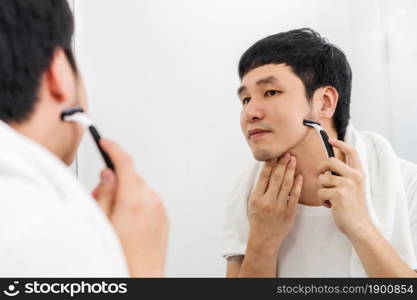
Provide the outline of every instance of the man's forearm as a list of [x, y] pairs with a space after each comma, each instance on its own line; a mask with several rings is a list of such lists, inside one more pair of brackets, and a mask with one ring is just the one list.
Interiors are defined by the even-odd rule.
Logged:
[[279, 245], [273, 244], [260, 241], [255, 238], [249, 238], [247, 248], [240, 270], [238, 277], [277, 277], [277, 273], [278, 253]]
[[400, 257], [395, 250], [373, 224], [367, 224], [363, 229], [349, 235], [348, 237], [352, 243], [369, 277], [417, 277], [417, 273], [408, 266]]

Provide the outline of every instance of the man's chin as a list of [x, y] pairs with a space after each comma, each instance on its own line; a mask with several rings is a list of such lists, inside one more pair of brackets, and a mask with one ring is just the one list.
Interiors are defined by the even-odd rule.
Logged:
[[74, 153], [73, 155], [67, 156], [62, 158], [62, 160], [64, 163], [65, 164], [68, 166], [70, 166], [74, 163], [76, 156]]
[[280, 156], [280, 154], [278, 153], [274, 153], [274, 152], [262, 149], [258, 149], [260, 150], [253, 150], [252, 152], [255, 159], [259, 161], [266, 161], [274, 159]]
[[66, 152], [60, 157], [63, 162], [68, 166], [71, 166], [74, 162], [76, 160], [77, 148], [78, 150], [80, 140], [73, 144], [69, 146], [71, 147], [68, 147], [68, 151]]

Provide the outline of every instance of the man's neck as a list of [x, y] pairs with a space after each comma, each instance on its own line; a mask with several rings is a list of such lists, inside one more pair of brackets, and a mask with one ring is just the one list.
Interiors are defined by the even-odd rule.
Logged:
[[[319, 165], [325, 160], [327, 159], [327, 155], [325, 151], [320, 137], [315, 130], [311, 129], [301, 143], [289, 151], [288, 152], [295, 156], [297, 160], [296, 174], [301, 174], [303, 177], [303, 186], [299, 201], [300, 204], [312, 206], [317, 206], [321, 205], [317, 198], [317, 193], [319, 188], [318, 175], [319, 177], [318, 169]], [[344, 162], [345, 162], [344, 154], [338, 149], [334, 147], [335, 157]], [[327, 132], [331, 138], [337, 138], [336, 132], [332, 131]]]

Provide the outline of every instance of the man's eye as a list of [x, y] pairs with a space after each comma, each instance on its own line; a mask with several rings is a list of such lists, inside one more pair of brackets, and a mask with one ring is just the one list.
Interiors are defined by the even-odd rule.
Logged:
[[265, 92], [265, 96], [273, 96], [281, 92], [277, 90], [269, 90]]
[[252, 99], [249, 97], [244, 98], [242, 100], [242, 104], [244, 105], [248, 103], [250, 103], [248, 102]]

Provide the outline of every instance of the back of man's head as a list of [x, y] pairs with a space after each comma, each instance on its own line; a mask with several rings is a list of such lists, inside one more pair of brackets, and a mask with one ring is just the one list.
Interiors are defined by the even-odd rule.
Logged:
[[74, 27], [72, 15], [67, 0], [0, 0], [0, 120], [17, 123], [25, 121], [32, 113], [38, 97], [38, 90], [42, 73], [47, 70], [57, 48], [63, 49], [72, 68], [76, 73], [76, 66], [71, 48], [71, 44]]

